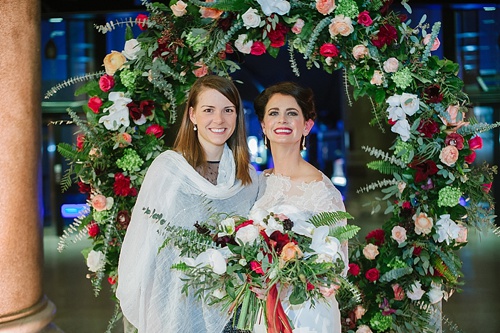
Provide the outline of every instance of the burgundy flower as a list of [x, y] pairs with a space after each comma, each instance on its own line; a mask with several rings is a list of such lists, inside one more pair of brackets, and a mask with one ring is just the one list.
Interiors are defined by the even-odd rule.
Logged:
[[445, 145], [452, 145], [456, 147], [459, 150], [463, 149], [464, 145], [464, 139], [460, 134], [456, 133], [452, 133], [448, 134], [445, 140]]
[[384, 24], [384, 25], [380, 27], [379, 32], [377, 35], [372, 37], [372, 42], [376, 47], [380, 49], [386, 45], [391, 45], [397, 38], [397, 32], [396, 28], [388, 24]]
[[440, 86], [436, 84], [430, 86], [425, 88], [424, 93], [424, 97], [427, 103], [432, 103], [436, 104], [441, 102], [443, 98], [443, 94], [440, 92], [441, 90]]
[[280, 254], [284, 246], [289, 243], [292, 242], [296, 244], [296, 241], [290, 239], [288, 235], [289, 234], [284, 234], [279, 231], [274, 231], [269, 237], [271, 245], [273, 246], [275, 250], [278, 255]]
[[142, 114], [146, 117], [150, 117], [152, 114], [152, 112], [155, 108], [154, 102], [151, 100], [144, 100], [140, 102], [139, 109], [140, 109]]
[[394, 0], [385, 0], [384, 2], [383, 0], [383, 5], [381, 9], [380, 10], [381, 14], [383, 15], [387, 14], [388, 11], [390, 6], [392, 5], [393, 1]]
[[349, 266], [348, 273], [354, 276], [355, 276], [359, 275], [360, 271], [360, 267], [356, 264], [354, 263], [350, 263]]
[[88, 226], [88, 235], [93, 238], [97, 236], [99, 234], [100, 230], [99, 226], [93, 220]]
[[164, 135], [164, 131], [163, 127], [158, 124], [152, 124], [147, 128], [145, 133], [148, 135], [153, 135], [159, 138]]
[[284, 45], [285, 44], [286, 36], [288, 30], [287, 26], [286, 26], [280, 22], [276, 25], [275, 29], [268, 32], [267, 35], [269, 39], [271, 42], [270, 46], [273, 47], [278, 48]]
[[233, 12], [229, 12], [227, 16], [225, 18], [219, 19], [218, 24], [222, 31], [227, 32], [231, 27], [234, 20], [236, 16]]
[[123, 230], [127, 229], [130, 222], [131, 218], [129, 211], [125, 210], [122, 210], [117, 213], [116, 221], [118, 222], [118, 228]]
[[137, 24], [141, 31], [142, 30], [146, 30], [147, 28], [147, 24], [148, 16], [144, 14], [138, 14], [136, 18], [136, 20]]
[[387, 316], [392, 314], [396, 312], [396, 310], [390, 308], [390, 305], [388, 300], [386, 299], [388, 298], [384, 298], [383, 302], [380, 304], [379, 308], [382, 309], [382, 315]]
[[320, 48], [320, 54], [325, 57], [336, 57], [339, 55], [339, 51], [337, 47], [333, 44], [329, 43], [324, 43]]
[[365, 274], [366, 279], [371, 282], [374, 282], [378, 280], [380, 276], [380, 272], [375, 268], [370, 268]]
[[368, 233], [365, 239], [367, 242], [368, 243], [372, 243], [378, 246], [380, 246], [384, 243], [385, 233], [382, 229], [375, 229]]
[[425, 181], [431, 176], [437, 173], [439, 171], [435, 162], [431, 160], [426, 160], [426, 161], [419, 163], [415, 165], [410, 163], [410, 167], [416, 170], [415, 181], [417, 183], [424, 181]]
[[357, 22], [362, 25], [367, 27], [371, 25], [373, 22], [372, 18], [370, 17], [369, 12], [365, 10], [358, 15], [358, 19]]
[[413, 255], [415, 256], [419, 256], [421, 254], [422, 248], [423, 247], [418, 246], [414, 246], [413, 251]]
[[438, 124], [434, 120], [430, 119], [421, 119], [420, 123], [417, 129], [417, 131], [425, 135], [423, 136], [427, 138], [431, 138], [436, 134], [440, 132], [440, 130]]
[[85, 183], [81, 181], [79, 181], [77, 182], [78, 188], [80, 193], [85, 194], [89, 194], [91, 192], [91, 188], [90, 185]]
[[130, 117], [134, 120], [138, 120], [143, 116], [138, 104], [134, 102], [131, 102], [127, 104], [127, 106], [129, 110]]
[[113, 76], [106, 74], [102, 75], [99, 80], [99, 85], [100, 89], [104, 92], [108, 92], [110, 90], [114, 87], [115, 83]]
[[115, 173], [115, 181], [113, 187], [113, 188], [115, 195], [120, 196], [126, 197], [127, 196], [136, 196], [137, 194], [137, 190], [131, 186], [131, 184], [130, 177], [123, 175], [123, 173], [117, 172], [119, 173]]
[[93, 97], [91, 97], [88, 102], [88, 106], [93, 112], [97, 114], [99, 113], [99, 109], [103, 104], [102, 100], [99, 97], [95, 96]]
[[263, 42], [259, 41], [256, 41], [252, 44], [250, 54], [259, 56], [265, 53], [266, 53], [266, 48]]

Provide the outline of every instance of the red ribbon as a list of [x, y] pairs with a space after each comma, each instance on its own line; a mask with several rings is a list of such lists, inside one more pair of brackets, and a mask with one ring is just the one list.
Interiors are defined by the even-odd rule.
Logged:
[[270, 289], [267, 295], [266, 304], [266, 310], [267, 332], [270, 333], [292, 333], [292, 329], [283, 308], [280, 300], [278, 296], [278, 291], [275, 283]]

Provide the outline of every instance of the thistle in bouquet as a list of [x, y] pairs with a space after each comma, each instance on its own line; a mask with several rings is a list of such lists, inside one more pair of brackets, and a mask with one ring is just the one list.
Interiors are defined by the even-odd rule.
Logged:
[[290, 304], [300, 304], [308, 300], [313, 304], [317, 301], [329, 296], [342, 286], [356, 294], [355, 288], [341, 275], [345, 269], [341, 243], [354, 236], [360, 228], [354, 225], [336, 226], [337, 221], [353, 217], [346, 212], [324, 212], [316, 215], [306, 221], [292, 221], [283, 214], [270, 213], [260, 221], [252, 220], [223, 213], [216, 214], [206, 221], [195, 224], [195, 230], [188, 230], [166, 224], [164, 246], [175, 246], [180, 249], [182, 260], [171, 268], [184, 272], [184, 293], [192, 292], [210, 305], [220, 306], [222, 311], [227, 311], [231, 314], [239, 308], [239, 315], [234, 318], [233, 325], [240, 329], [251, 330], [258, 320], [265, 320], [269, 331], [291, 330], [291, 326], [281, 304], [281, 297], [287, 296]]

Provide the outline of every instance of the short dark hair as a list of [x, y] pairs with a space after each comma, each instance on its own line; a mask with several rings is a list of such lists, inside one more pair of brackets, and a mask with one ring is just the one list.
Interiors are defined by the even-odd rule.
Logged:
[[271, 97], [276, 94], [288, 95], [294, 97], [300, 107], [306, 121], [310, 119], [315, 121], [316, 117], [316, 112], [314, 98], [314, 94], [312, 89], [300, 86], [298, 83], [290, 81], [287, 81], [278, 83], [268, 87], [257, 96], [254, 100], [254, 108], [260, 122], [262, 122], [264, 118], [266, 105]]

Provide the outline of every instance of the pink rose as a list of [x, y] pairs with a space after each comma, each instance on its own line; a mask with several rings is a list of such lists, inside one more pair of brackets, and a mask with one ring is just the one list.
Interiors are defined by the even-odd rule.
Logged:
[[329, 31], [332, 38], [340, 34], [340, 35], [345, 37], [346, 36], [350, 35], [354, 30], [351, 19], [349, 17], [345, 17], [345, 16], [341, 14], [336, 16], [332, 19], [330, 26], [329, 24]]
[[371, 84], [379, 86], [383, 83], [384, 76], [382, 72], [378, 70], [375, 70], [372, 77], [370, 81]]
[[266, 53], [266, 48], [263, 42], [259, 41], [255, 41], [252, 45], [251, 47], [250, 54], [258, 56], [263, 54]]
[[396, 240], [398, 244], [400, 244], [406, 241], [407, 237], [406, 233], [406, 229], [400, 226], [394, 226], [391, 232], [391, 237], [395, 240]]
[[449, 145], [442, 149], [439, 157], [441, 162], [446, 165], [450, 166], [454, 165], [456, 161], [457, 161], [459, 156], [459, 152], [456, 146], [450, 145]]
[[107, 200], [105, 196], [100, 194], [96, 195], [94, 195], [91, 200], [91, 204], [93, 208], [97, 211], [101, 211], [106, 210], [107, 202]]
[[333, 44], [329, 43], [324, 43], [320, 48], [320, 54], [325, 57], [336, 57], [339, 55], [339, 51], [337, 47]]
[[164, 135], [164, 131], [163, 127], [158, 124], [151, 124], [146, 130], [146, 134], [149, 135], [153, 135], [159, 138]]
[[393, 284], [392, 287], [394, 294], [394, 300], [399, 301], [403, 300], [405, 296], [405, 293], [403, 288], [398, 284]]
[[298, 18], [291, 30], [294, 34], [300, 34], [305, 23], [302, 19]]
[[316, 8], [320, 14], [327, 15], [331, 13], [336, 7], [335, 1], [333, 0], [316, 0]]
[[109, 91], [114, 87], [115, 83], [113, 76], [106, 74], [102, 75], [99, 80], [99, 85], [100, 89], [104, 92], [108, 92]]
[[357, 45], [353, 48], [352, 53], [355, 59], [358, 60], [365, 57], [365, 56], [369, 55], [369, 51], [367, 47], [364, 45], [361, 44]]
[[[440, 44], [440, 42], [438, 38], [436, 37], [434, 40], [433, 44], [430, 50], [433, 51], [437, 50], [439, 48]], [[426, 45], [430, 42], [431, 34], [427, 34], [424, 38], [423, 40], [423, 44]]]
[[208, 66], [204, 63], [201, 61], [199, 61], [194, 64], [194, 65], [200, 68], [198, 68], [192, 71], [195, 76], [199, 78], [200, 77], [202, 77], [208, 74]]
[[101, 99], [99, 97], [95, 96], [93, 97], [91, 97], [88, 102], [88, 106], [93, 112], [97, 114], [99, 113], [99, 109], [102, 105], [103, 103]]
[[357, 22], [362, 25], [367, 27], [371, 25], [373, 22], [373, 21], [370, 16], [368, 11], [365, 10], [358, 15], [358, 20]]
[[370, 260], [374, 260], [379, 253], [378, 248], [378, 246], [370, 243], [371, 244], [367, 244], [363, 249], [363, 253], [366, 258]]
[[468, 142], [469, 144], [469, 148], [473, 150], [481, 149], [483, 146], [483, 141], [481, 137], [479, 136], [475, 136], [475, 137], [469, 140]]
[[466, 163], [471, 164], [475, 161], [476, 157], [476, 152], [474, 151], [472, 151], [470, 155], [465, 156], [464, 160], [465, 160]]
[[148, 16], [144, 14], [138, 14], [136, 18], [136, 20], [137, 24], [141, 31], [142, 30], [146, 30], [147, 28], [147, 24]]
[[383, 63], [383, 68], [385, 72], [389, 73], [393, 73], [397, 71], [399, 67], [399, 63], [398, 59], [392, 57], [388, 59]]
[[416, 213], [413, 217], [413, 221], [415, 222], [415, 231], [418, 235], [422, 235], [420, 234], [426, 235], [430, 233], [433, 226], [433, 220], [430, 216], [429, 218], [426, 213], [420, 213], [417, 215]]

